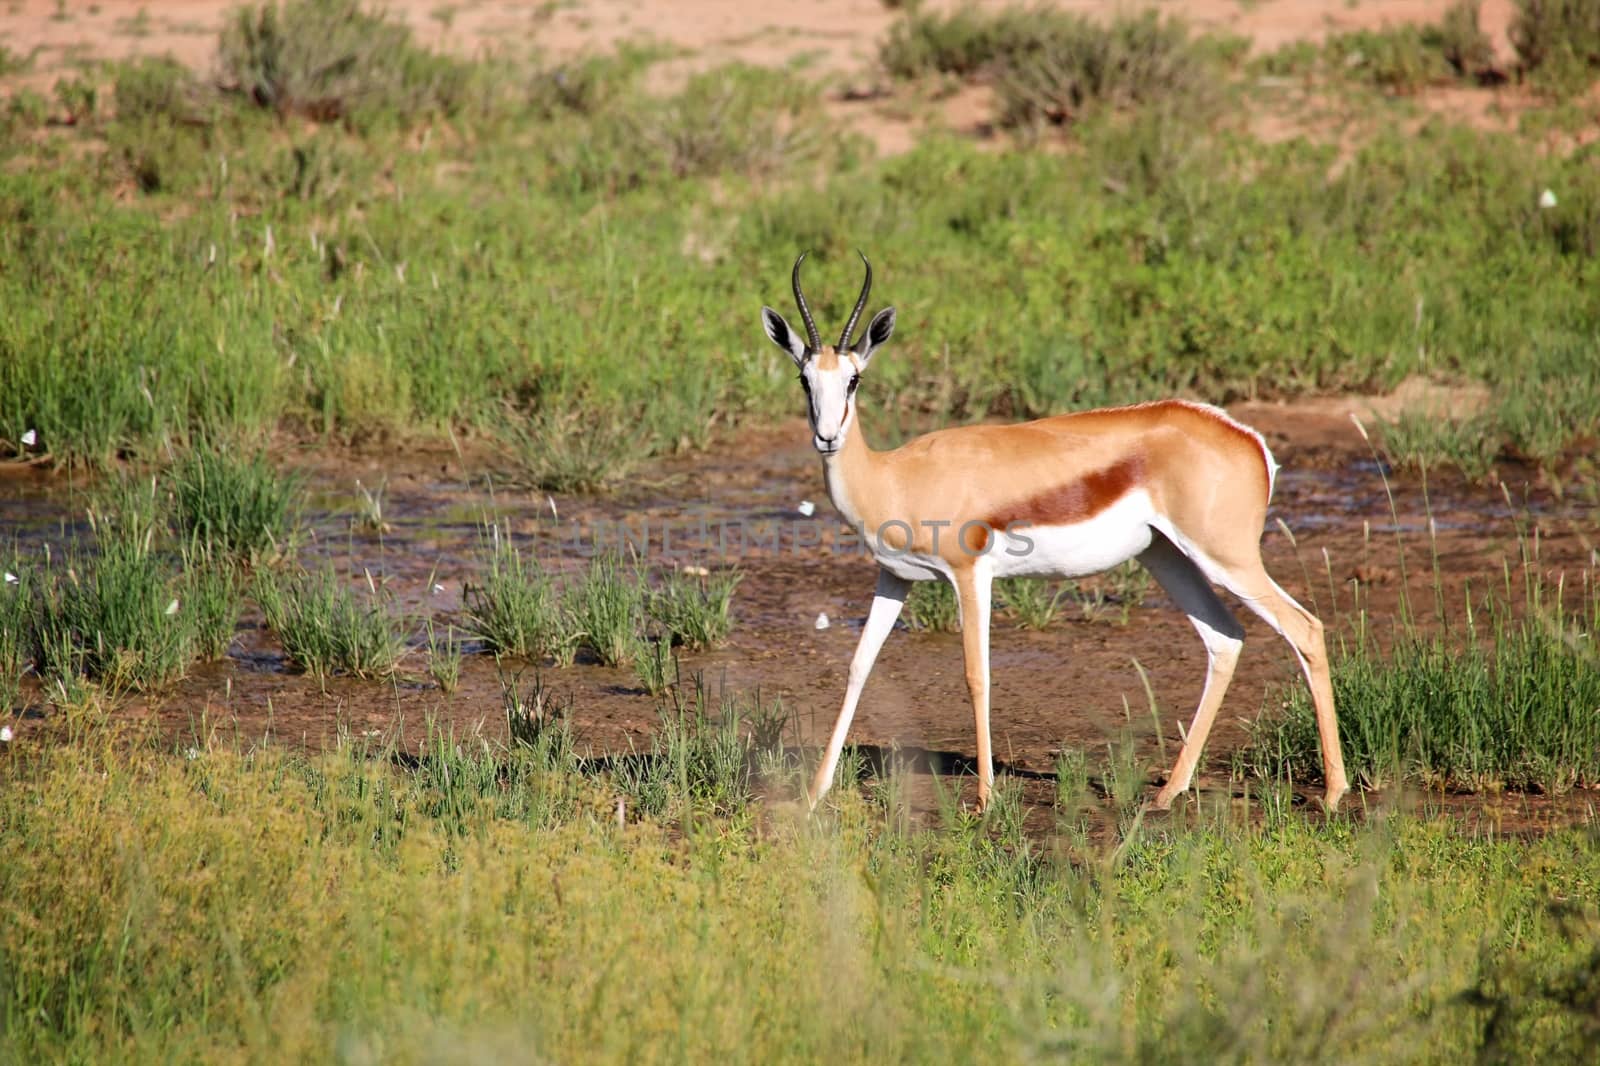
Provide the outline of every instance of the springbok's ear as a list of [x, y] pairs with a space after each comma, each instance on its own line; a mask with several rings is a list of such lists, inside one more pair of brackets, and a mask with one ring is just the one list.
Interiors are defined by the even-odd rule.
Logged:
[[893, 332], [896, 319], [896, 310], [890, 306], [874, 316], [862, 337], [851, 347], [864, 364], [871, 358], [874, 349], [888, 341]]
[[763, 306], [762, 311], [762, 320], [764, 329], [768, 337], [778, 346], [786, 351], [798, 367], [804, 363], [806, 356], [806, 349], [800, 338], [796, 335], [782, 316], [772, 308]]

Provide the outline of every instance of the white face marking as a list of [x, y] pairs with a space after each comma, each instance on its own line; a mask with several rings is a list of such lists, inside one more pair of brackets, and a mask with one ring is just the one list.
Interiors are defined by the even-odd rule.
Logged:
[[813, 435], [813, 446], [823, 455], [832, 455], [842, 448], [854, 420], [855, 404], [855, 385], [859, 380], [859, 370], [851, 354], [827, 360], [835, 365], [829, 370], [821, 369], [822, 356], [812, 355], [801, 369], [801, 377], [808, 397], [808, 415]]

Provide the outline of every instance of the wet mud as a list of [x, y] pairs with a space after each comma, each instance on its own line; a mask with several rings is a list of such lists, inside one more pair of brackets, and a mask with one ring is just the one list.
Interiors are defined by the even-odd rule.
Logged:
[[[647, 748], [661, 711], [629, 669], [497, 662], [468, 637], [459, 688], [447, 696], [428, 676], [423, 619], [464, 632], [463, 593], [482, 569], [488, 527], [494, 524], [553, 571], [576, 573], [594, 552], [621, 549], [652, 567], [736, 568], [744, 575], [734, 599], [732, 635], [721, 648], [681, 657], [683, 677], [781, 702], [792, 717], [786, 741], [796, 746], [820, 745], [831, 726], [874, 582], [875, 565], [839, 528], [801, 422], [736, 436], [707, 453], [657, 462], [610, 497], [561, 496], [520, 489], [487, 458], [439, 451], [329, 456], [315, 449], [282, 449], [280, 462], [303, 473], [310, 496], [300, 561], [379, 586], [410, 625], [410, 651], [393, 681], [316, 680], [292, 670], [257, 612], [247, 610], [226, 660], [201, 666], [160, 696], [125, 699], [115, 714], [153, 722], [176, 744], [264, 739], [316, 748], [345, 735], [415, 747], [431, 728], [504, 738], [501, 672], [537, 673], [548, 691], [567, 706], [580, 750], [601, 754]], [[1264, 431], [1282, 466], [1262, 543], [1268, 568], [1284, 588], [1323, 618], [1331, 636], [1347, 631], [1359, 602], [1380, 637], [1395, 622], [1407, 594], [1425, 625], [1439, 585], [1448, 604], [1460, 604], [1469, 587], [1486, 592], [1531, 549], [1544, 571], [1574, 575], [1594, 565], [1596, 510], [1592, 499], [1557, 498], [1526, 469], [1503, 468], [1501, 486], [1469, 485], [1388, 472], [1347, 422], [1329, 427], [1292, 410], [1262, 407], [1235, 411]], [[1203, 683], [1206, 652], [1185, 619], [1151, 583], [1137, 604], [1112, 603], [1088, 619], [1070, 603], [1046, 630], [1029, 631], [999, 612], [992, 640], [992, 719], [997, 760], [1022, 781], [1025, 797], [1048, 807], [1057, 752], [1079, 748], [1099, 767], [1110, 747], [1132, 742], [1151, 778], [1158, 781], [1177, 750]], [[959, 634], [909, 631], [902, 625], [884, 647], [854, 723], [852, 742], [970, 793], [974, 735]], [[1249, 802], [1227, 770], [1253, 719], [1273, 712], [1300, 676], [1288, 645], [1242, 609], [1247, 643], [1197, 781], [1215, 802]], [[81, 488], [35, 474], [0, 479], [0, 524], [28, 551], [84, 534]], [[1405, 800], [1526, 826], [1587, 806], [1587, 794], [1552, 803], [1539, 797], [1430, 797]], [[47, 730], [53, 713], [34, 685], [18, 731]], [[363, 523], [364, 491], [381, 497], [383, 527]], [[925, 781], [910, 790], [918, 807], [938, 802]]]

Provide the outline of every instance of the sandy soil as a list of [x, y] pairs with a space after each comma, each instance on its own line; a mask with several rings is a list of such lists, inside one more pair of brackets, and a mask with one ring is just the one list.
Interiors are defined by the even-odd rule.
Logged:
[[[987, 95], [973, 86], [932, 100], [890, 88], [876, 66], [877, 48], [897, 14], [878, 0], [812, 0], [806, 3], [760, 3], [737, 0], [574, 0], [550, 3], [520, 3], [489, 0], [390, 0], [387, 9], [408, 19], [424, 42], [468, 54], [496, 51], [516, 55], [536, 50], [555, 57], [615, 48], [620, 42], [656, 42], [673, 54], [650, 70], [652, 85], [668, 89], [692, 72], [735, 61], [768, 66], [785, 66], [821, 76], [829, 108], [889, 154], [909, 149], [921, 127], [930, 122], [965, 133], [987, 133]], [[31, 70], [0, 81], [0, 92], [19, 85], [45, 91], [84, 59], [169, 54], [202, 71], [214, 66], [215, 41], [232, 0], [168, 0], [159, 4], [128, 0], [12, 0], [0, 7], [0, 41], [17, 56], [38, 52]], [[1450, 4], [1445, 0], [1198, 0], [1150, 5], [1185, 17], [1197, 26], [1248, 36], [1257, 50], [1270, 50], [1296, 40], [1319, 40], [1333, 32], [1438, 18]], [[1516, 108], [1508, 93], [1440, 90], [1419, 95], [1421, 108], [1478, 123], [1504, 125]], [[1255, 121], [1261, 134], [1275, 138], [1327, 125], [1297, 99]], [[1511, 54], [1506, 32], [1513, 10], [1511, 0], [1485, 0], [1481, 23], [1504, 57]], [[1140, 5], [1134, 0], [1054, 0], [1055, 6], [1101, 16]], [[981, 0], [985, 6], [999, 6], [1004, 0]]]

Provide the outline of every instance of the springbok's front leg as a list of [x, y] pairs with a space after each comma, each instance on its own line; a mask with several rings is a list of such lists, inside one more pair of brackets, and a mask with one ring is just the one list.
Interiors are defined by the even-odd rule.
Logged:
[[990, 726], [989, 685], [990, 678], [989, 661], [990, 625], [993, 575], [985, 557], [979, 556], [971, 565], [955, 573], [955, 586], [960, 607], [966, 679], [972, 703], [976, 727], [978, 771], [978, 803], [980, 810], [987, 808], [994, 779]]
[[810, 808], [814, 809], [831, 786], [844, 743], [862, 691], [880, 650], [899, 615], [911, 583], [884, 569], [880, 569], [874, 598], [849, 670], [847, 691], [822, 762], [814, 779], [809, 800]]

